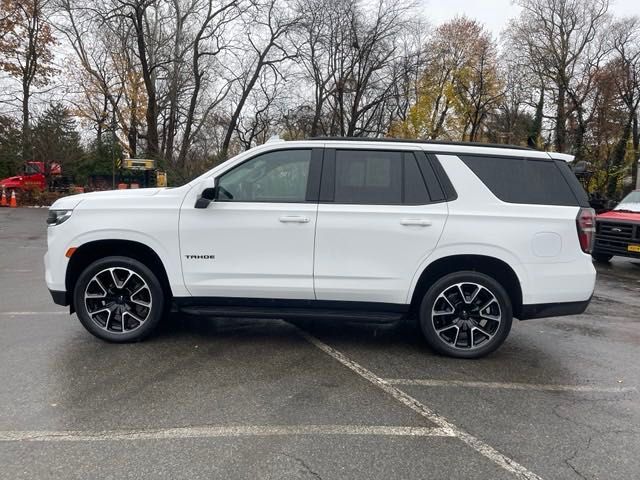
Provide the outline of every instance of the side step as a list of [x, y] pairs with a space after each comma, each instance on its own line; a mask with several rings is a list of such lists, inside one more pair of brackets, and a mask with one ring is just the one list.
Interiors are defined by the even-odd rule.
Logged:
[[184, 306], [178, 309], [186, 314], [222, 317], [266, 318], [281, 319], [297, 319], [340, 320], [351, 322], [378, 324], [386, 324], [398, 322], [404, 318], [405, 314], [398, 312], [366, 312], [346, 310], [324, 309], [318, 308], [311, 309], [276, 307], [216, 306], [197, 306]]

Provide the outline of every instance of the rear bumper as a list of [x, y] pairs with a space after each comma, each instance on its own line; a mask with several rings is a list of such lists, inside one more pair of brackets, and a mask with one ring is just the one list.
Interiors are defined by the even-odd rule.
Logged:
[[53, 290], [49, 289], [49, 291], [55, 304], [63, 306], [67, 306], [70, 304], [67, 293], [66, 291], [61, 291]]
[[582, 314], [588, 306], [591, 300], [591, 298], [585, 301], [557, 303], [523, 305], [520, 313], [518, 317], [521, 320], [573, 315]]

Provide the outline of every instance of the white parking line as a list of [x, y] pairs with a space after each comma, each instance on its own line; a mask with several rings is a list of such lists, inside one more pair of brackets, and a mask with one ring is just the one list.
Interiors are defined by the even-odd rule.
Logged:
[[587, 385], [534, 384], [518, 383], [488, 382], [426, 379], [383, 379], [388, 383], [394, 385], [424, 386], [433, 387], [455, 387], [476, 388], [499, 389], [537, 391], [572, 392], [614, 393], [620, 393], [636, 391], [638, 390], [634, 387], [614, 386], [610, 387], [603, 387]]
[[9, 316], [39, 316], [60, 315], [69, 315], [68, 311], [41, 312], [34, 312], [16, 311], [11, 312], [0, 312], [0, 315]]
[[198, 438], [261, 436], [329, 435], [371, 435], [394, 436], [429, 437], [444, 437], [451, 436], [450, 432], [440, 428], [385, 426], [316, 425], [286, 425], [284, 426], [212, 426], [157, 429], [151, 429], [104, 431], [0, 431], [0, 442], [22, 442], [26, 441], [49, 442], [119, 441], [126, 440], [154, 440]]
[[497, 464], [520, 479], [527, 480], [541, 480], [541, 477], [530, 471], [523, 466], [498, 451], [486, 443], [458, 427], [416, 399], [376, 375], [359, 364], [351, 360], [340, 352], [304, 331], [297, 329], [301, 336], [321, 350], [359, 375], [389, 394], [398, 401], [416, 412], [439, 427], [449, 435], [458, 438], [476, 451]]

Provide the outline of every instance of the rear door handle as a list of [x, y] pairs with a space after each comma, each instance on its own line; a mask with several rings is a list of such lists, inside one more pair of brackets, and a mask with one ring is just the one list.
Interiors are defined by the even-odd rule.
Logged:
[[431, 220], [416, 218], [405, 218], [400, 220], [401, 225], [408, 226], [431, 226], [432, 224]]
[[307, 217], [301, 216], [281, 216], [279, 219], [280, 222], [285, 223], [307, 223], [311, 220]]

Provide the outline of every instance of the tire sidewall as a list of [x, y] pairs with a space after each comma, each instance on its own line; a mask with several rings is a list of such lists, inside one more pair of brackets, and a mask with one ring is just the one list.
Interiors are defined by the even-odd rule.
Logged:
[[[473, 271], [462, 271], [446, 275], [434, 283], [428, 290], [422, 300], [419, 313], [420, 325], [425, 338], [430, 347], [441, 354], [458, 358], [478, 358], [486, 355], [494, 351], [504, 342], [510, 331], [512, 323], [513, 313], [510, 298], [502, 285], [491, 277], [485, 274]], [[497, 298], [502, 314], [502, 319], [496, 335], [485, 346], [468, 351], [452, 347], [441, 340], [433, 325], [431, 314], [433, 306], [438, 296], [447, 288], [457, 283], [470, 282], [479, 284], [486, 288]]]
[[[74, 288], [74, 305], [79, 319], [82, 324], [90, 333], [99, 338], [110, 342], [121, 343], [139, 341], [150, 335], [157, 326], [164, 314], [165, 306], [165, 297], [162, 286], [154, 273], [142, 263], [134, 259], [121, 256], [112, 256], [97, 260], [91, 264], [80, 274]], [[123, 267], [131, 270], [142, 277], [149, 287], [152, 297], [154, 306], [152, 306], [150, 314], [142, 326], [128, 333], [120, 334], [109, 332], [99, 327], [91, 318], [87, 311], [84, 301], [84, 293], [87, 285], [96, 274], [102, 270], [114, 267]]]

